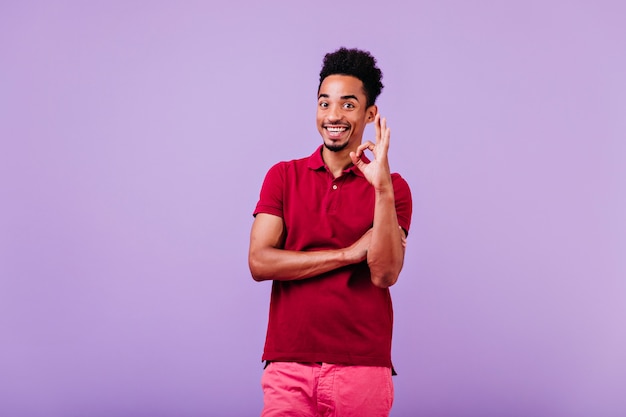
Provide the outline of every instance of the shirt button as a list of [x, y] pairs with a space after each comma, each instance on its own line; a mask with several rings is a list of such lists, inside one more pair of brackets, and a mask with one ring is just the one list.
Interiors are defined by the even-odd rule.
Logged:
[[336, 190], [338, 188], [336, 184], [333, 184], [332, 188], [334, 189], [332, 190]]

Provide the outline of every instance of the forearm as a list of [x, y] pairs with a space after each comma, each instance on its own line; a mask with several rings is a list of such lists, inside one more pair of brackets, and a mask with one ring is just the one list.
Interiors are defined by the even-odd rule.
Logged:
[[311, 251], [292, 251], [269, 247], [264, 247], [249, 253], [249, 266], [253, 277], [256, 281], [273, 280], [285, 281], [290, 280], [299, 280], [313, 277], [344, 266], [362, 261], [364, 257], [360, 258], [348, 248], [335, 250]]
[[376, 191], [376, 196], [373, 226], [371, 243], [367, 254], [367, 262], [370, 269], [371, 277], [372, 282], [377, 286], [384, 288], [394, 285], [397, 280], [403, 265], [404, 255], [404, 247], [402, 242], [403, 232], [399, 227], [395, 205], [394, 193], [392, 186], [385, 189]]

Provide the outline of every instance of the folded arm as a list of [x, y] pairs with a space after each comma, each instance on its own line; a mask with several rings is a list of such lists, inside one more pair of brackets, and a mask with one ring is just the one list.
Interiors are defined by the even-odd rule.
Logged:
[[372, 283], [381, 288], [386, 288], [396, 283], [403, 266], [406, 241], [406, 235], [403, 229], [399, 228], [395, 205], [395, 201], [392, 187], [389, 191], [376, 191], [376, 200], [374, 220], [374, 225], [372, 229], [372, 236], [367, 256], [367, 262], [370, 269]]
[[[390, 136], [390, 131], [384, 118], [377, 114], [375, 118], [376, 144], [369, 141], [362, 144], [350, 155], [354, 164], [362, 171], [367, 180], [371, 183], [375, 190], [375, 207], [371, 241], [367, 254], [367, 262], [370, 269], [372, 283], [379, 287], [386, 288], [396, 283], [404, 262], [405, 244], [406, 234], [399, 226], [395, 204], [395, 197], [388, 159], [388, 152]], [[376, 158], [368, 163], [361, 159], [365, 150], [371, 151]]]
[[285, 236], [284, 222], [281, 217], [263, 213], [256, 214], [251, 231], [248, 260], [253, 279], [257, 281], [272, 280], [296, 280], [309, 278], [348, 265], [364, 261], [367, 257], [368, 246], [372, 235], [372, 230], [367, 232], [353, 244], [345, 248], [333, 250], [311, 251], [293, 251], [283, 249]]

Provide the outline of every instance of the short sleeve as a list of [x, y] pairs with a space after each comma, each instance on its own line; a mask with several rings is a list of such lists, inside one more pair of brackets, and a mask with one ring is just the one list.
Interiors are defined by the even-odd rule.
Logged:
[[394, 173], [392, 176], [392, 184], [393, 182], [396, 211], [399, 225], [404, 229], [407, 235], [410, 228], [412, 213], [412, 197], [409, 185], [404, 178], [399, 175]]
[[285, 164], [281, 162], [270, 168], [266, 175], [260, 191], [260, 197], [253, 213], [253, 217], [260, 213], [271, 214], [283, 218], [284, 216], [283, 209], [283, 205], [285, 169]]

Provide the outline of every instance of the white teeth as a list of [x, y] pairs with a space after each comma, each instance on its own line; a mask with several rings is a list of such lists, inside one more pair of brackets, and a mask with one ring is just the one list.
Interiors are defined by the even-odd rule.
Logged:
[[327, 130], [334, 133], [345, 131], [347, 129], [344, 127], [327, 127]]

